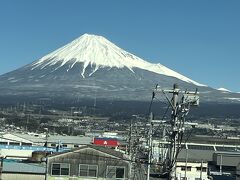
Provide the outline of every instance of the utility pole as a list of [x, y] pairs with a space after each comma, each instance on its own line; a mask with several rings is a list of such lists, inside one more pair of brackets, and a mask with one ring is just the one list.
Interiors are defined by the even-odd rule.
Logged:
[[46, 139], [45, 146], [46, 144], [45, 153], [46, 153], [45, 156], [45, 161], [46, 165], [45, 170], [45, 180], [47, 180], [48, 170], [48, 139], [49, 129], [48, 128], [44, 128], [44, 129], [46, 132]]
[[[166, 158], [165, 165], [165, 170], [168, 175], [168, 178], [171, 180], [176, 178], [176, 165], [175, 165], [178, 154], [180, 150], [182, 140], [184, 132], [184, 129], [185, 117], [188, 113], [190, 109], [190, 106], [198, 106], [199, 104], [199, 94], [197, 90], [197, 88], [195, 92], [185, 91], [181, 91], [179, 88], [177, 84], [173, 84], [173, 89], [168, 90], [158, 89], [158, 86], [156, 87], [155, 92], [161, 92], [164, 94], [172, 109], [170, 122], [171, 128], [169, 131], [170, 146], [167, 159]], [[172, 98], [170, 99], [167, 94], [168, 93], [172, 94]], [[180, 93], [183, 96], [179, 97]]]
[[188, 149], [186, 149], [186, 154], [185, 167], [185, 171], [184, 176], [186, 180], [187, 177], [187, 172], [188, 158]]
[[154, 114], [150, 113], [149, 122], [150, 126], [149, 126], [148, 141], [148, 159], [147, 174], [147, 180], [151, 179], [150, 178], [151, 161], [152, 159], [152, 137], [153, 125], [152, 121], [153, 119], [153, 115]]
[[0, 180], [2, 180], [2, 176], [3, 168], [4, 157], [0, 157], [1, 164], [0, 165]]
[[27, 133], [28, 131], [28, 125], [30, 117], [30, 114], [28, 114], [26, 118], [27, 118], [26, 121], [26, 127], [25, 128]]
[[129, 136], [128, 143], [128, 147], [127, 152], [130, 158], [131, 162], [130, 173], [130, 177], [132, 177], [134, 172], [133, 173], [133, 169], [132, 154], [132, 118], [130, 122]]
[[222, 175], [222, 153], [220, 156], [220, 175]]
[[138, 174], [136, 173], [136, 169], [137, 165], [136, 160], [138, 144], [138, 134], [136, 128], [137, 127], [133, 125], [133, 121], [132, 118], [130, 123], [129, 140], [129, 147], [128, 152], [131, 162], [130, 179], [133, 179], [134, 180]]
[[48, 139], [49, 129], [48, 128], [44, 128], [46, 136], [45, 137], [45, 146], [47, 152], [48, 144]]
[[129, 136], [128, 149], [128, 154], [130, 157], [131, 160], [132, 158], [132, 118], [130, 122]]
[[201, 160], [201, 169], [200, 176], [200, 180], [202, 180], [202, 173], [203, 169], [202, 171], [203, 167], [203, 160]]
[[[178, 108], [177, 110], [178, 103], [178, 99], [179, 89], [177, 84], [174, 84], [172, 94], [173, 92], [172, 105], [172, 111], [171, 118], [170, 122], [172, 131], [171, 134], [172, 138], [171, 136], [170, 155], [170, 169], [174, 170], [175, 169], [175, 165], [174, 161], [176, 160], [177, 149], [176, 145], [177, 147], [178, 132], [179, 130], [177, 126], [178, 118]], [[172, 170], [170, 176], [175, 178], [175, 174]]]

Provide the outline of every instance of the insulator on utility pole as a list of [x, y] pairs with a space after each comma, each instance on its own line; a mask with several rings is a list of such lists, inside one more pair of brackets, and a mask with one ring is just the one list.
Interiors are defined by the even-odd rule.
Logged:
[[[190, 106], [198, 106], [199, 104], [199, 95], [198, 90], [192, 92], [190, 91], [181, 91], [178, 86], [177, 84], [173, 84], [173, 89], [159, 89], [159, 85], [154, 89], [155, 95], [157, 92], [161, 92], [164, 94], [172, 109], [170, 124], [171, 124], [171, 129], [169, 130], [169, 134], [170, 146], [164, 169], [165, 169], [169, 177], [169, 179], [175, 179], [176, 173], [176, 167], [175, 165], [176, 161], [181, 145], [181, 143], [184, 131], [185, 117], [188, 114]], [[172, 94], [172, 98], [170, 99], [167, 94], [169, 93]], [[181, 94], [181, 99], [180, 97]]]

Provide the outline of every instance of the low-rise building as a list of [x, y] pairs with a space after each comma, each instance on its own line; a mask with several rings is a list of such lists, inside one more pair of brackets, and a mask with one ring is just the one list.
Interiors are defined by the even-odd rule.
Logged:
[[28, 163], [9, 161], [11, 162], [3, 161], [2, 160], [1, 166], [2, 164], [0, 178], [2, 180], [44, 180], [45, 178], [45, 163], [42, 164], [38, 163], [37, 164], [33, 163]]
[[233, 167], [235, 168], [240, 162], [240, 153], [238, 152], [217, 152], [213, 154], [213, 161], [215, 165], [220, 166]]
[[2, 144], [7, 145], [26, 146], [46, 146], [45, 142], [46, 143], [47, 141], [47, 146], [55, 148], [60, 142], [62, 146], [66, 148], [71, 148], [78, 147], [82, 145], [92, 144], [92, 139], [91, 137], [81, 136], [70, 136], [52, 135], [48, 135], [48, 137], [45, 137], [47, 136], [43, 134], [29, 133], [16, 133], [10, 134], [12, 133], [6, 133], [8, 134], [3, 134], [1, 138], [0, 139], [0, 145]]
[[200, 162], [188, 160], [189, 161], [177, 161], [176, 164], [176, 168], [175, 172], [177, 179], [182, 180], [182, 179], [193, 180], [198, 180], [196, 179], [203, 180], [208, 180], [208, 163], [206, 162]]
[[10, 157], [10, 156], [14, 158], [14, 156], [22, 157], [23, 159], [27, 158], [31, 158], [32, 152], [37, 151], [48, 151], [55, 152], [69, 150], [69, 149], [79, 147], [85, 145], [92, 144], [92, 139], [91, 137], [79, 136], [69, 136], [51, 135], [47, 138], [42, 135], [43, 134], [30, 133], [26, 134], [16, 133], [5, 133], [7, 134], [3, 134], [0, 138], [0, 156], [4, 157]]
[[122, 180], [130, 178], [130, 162], [128, 157], [124, 154], [111, 149], [105, 147], [89, 145], [74, 149], [68, 152], [50, 155], [47, 159], [47, 180], [63, 179], [61, 180], [68, 179], [81, 180], [102, 179], [100, 180], [109, 179], [117, 179]]

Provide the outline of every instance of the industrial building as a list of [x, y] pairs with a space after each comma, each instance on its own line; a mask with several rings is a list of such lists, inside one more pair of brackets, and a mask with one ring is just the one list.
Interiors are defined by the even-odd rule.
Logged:
[[49, 135], [46, 139], [46, 137], [40, 134], [30, 134], [32, 133], [27, 134], [13, 133], [15, 134], [7, 133], [6, 134], [2, 134], [0, 138], [0, 156], [5, 157], [9, 157], [20, 156], [23, 158], [28, 158], [32, 156], [32, 152], [37, 151], [48, 151], [55, 152], [65, 150], [67, 150], [85, 145], [92, 144], [92, 138], [90, 137], [73, 136], [69, 136]]
[[[183, 160], [183, 162], [189, 162], [191, 159], [191, 162], [207, 162], [208, 164], [208, 169], [209, 175], [222, 175], [224, 174], [229, 176], [230, 175], [234, 176], [238, 173], [239, 174], [238, 170], [236, 174], [237, 167], [240, 162], [240, 144], [236, 145], [224, 144], [211, 144], [189, 143], [184, 143], [181, 145], [181, 149], [178, 155], [178, 160]], [[168, 151], [169, 143], [165, 141], [158, 141], [154, 140], [153, 143], [153, 159], [157, 162], [161, 162], [161, 160], [165, 159], [167, 155]], [[178, 168], [177, 170], [181, 172]]]
[[[70, 136], [54, 135], [48, 134], [46, 138], [46, 134], [26, 133], [16, 133], [10, 134], [12, 133], [1, 134], [0, 144], [11, 145], [17, 145], [21, 146], [23, 145], [28, 146], [32, 146], [36, 145], [41, 146], [45, 145], [46, 141], [48, 147], [56, 147], [56, 144], [60, 143], [64, 146], [62, 147], [71, 148], [78, 147], [81, 145], [85, 145], [90, 144], [92, 143], [92, 139], [91, 137], [81, 136]], [[6, 142], [7, 140], [7, 144]]]

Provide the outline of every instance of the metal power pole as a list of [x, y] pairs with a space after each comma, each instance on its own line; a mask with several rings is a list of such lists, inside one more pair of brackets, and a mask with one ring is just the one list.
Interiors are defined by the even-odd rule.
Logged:
[[128, 144], [129, 142], [128, 147], [128, 154], [130, 157], [131, 160], [132, 158], [132, 119], [130, 123], [129, 137], [129, 141]]
[[[185, 91], [181, 91], [178, 86], [177, 84], [173, 84], [173, 89], [166, 90], [162, 89], [158, 89], [158, 87], [156, 87], [155, 92], [161, 92], [164, 94], [172, 109], [170, 123], [171, 126], [168, 135], [169, 133], [169, 139], [170, 147], [168, 152], [168, 156], [165, 162], [165, 170], [168, 175], [169, 179], [175, 179], [176, 173], [176, 160], [181, 147], [181, 144], [184, 132], [185, 117], [188, 113], [190, 108], [190, 106], [198, 106], [199, 104], [199, 94], [197, 90], [197, 88], [195, 92]], [[170, 99], [167, 94], [168, 93], [172, 94], [172, 98]], [[179, 96], [181, 93], [181, 99]]]
[[148, 142], [148, 159], [147, 174], [147, 180], [151, 179], [150, 178], [150, 170], [151, 166], [152, 154], [152, 136], [153, 126], [152, 122], [153, 118], [153, 114], [151, 112], [150, 114], [149, 121], [150, 127], [149, 127]]
[[132, 119], [130, 122], [129, 137], [128, 147], [127, 151], [131, 161], [130, 174], [130, 179], [133, 179], [131, 178], [134, 174], [133, 175], [134, 171], [133, 173], [133, 167], [132, 156], [133, 158], [132, 153]]
[[0, 180], [2, 180], [2, 176], [3, 168], [3, 164], [4, 160], [3, 162], [4, 158], [5, 157], [1, 157], [0, 171]]
[[[170, 169], [173, 170], [175, 169], [175, 165], [174, 161], [176, 160], [177, 148], [178, 131], [177, 123], [178, 121], [178, 108], [177, 110], [178, 103], [178, 99], [179, 89], [177, 84], [174, 84], [172, 94], [173, 92], [172, 105], [172, 112], [171, 116], [172, 116], [170, 121], [171, 127], [171, 136], [170, 153]], [[175, 176], [175, 174], [172, 170], [170, 176], [170, 178], [174, 178]]]

